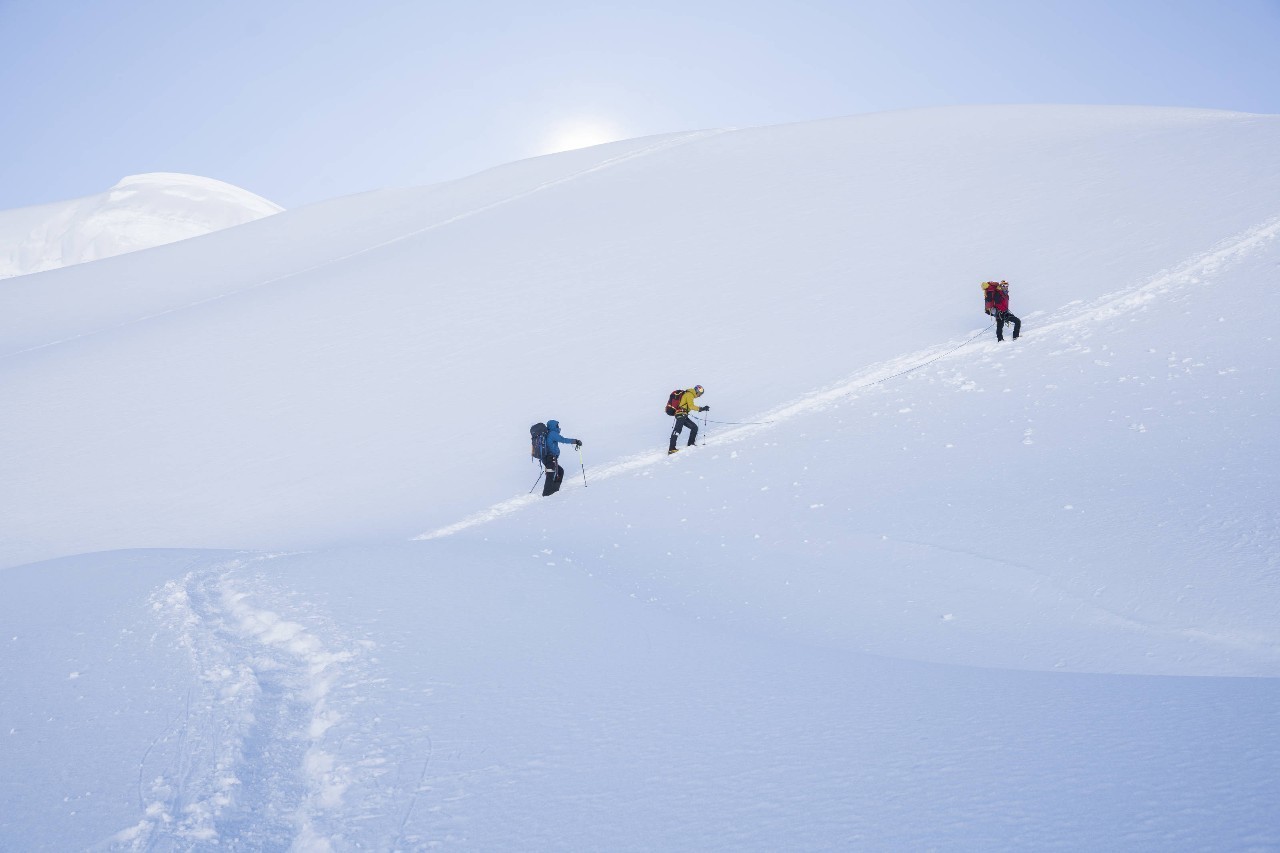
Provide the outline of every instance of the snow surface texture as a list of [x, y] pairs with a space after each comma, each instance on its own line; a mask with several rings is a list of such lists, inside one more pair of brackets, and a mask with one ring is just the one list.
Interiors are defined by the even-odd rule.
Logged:
[[183, 240], [269, 216], [283, 208], [242, 189], [213, 179], [175, 173], [152, 173], [126, 177], [106, 192], [65, 202], [0, 211], [0, 279], [68, 266]]
[[[0, 565], [0, 849], [1007, 850], [1280, 850], [1280, 684], [1275, 339], [1280, 263], [1280, 118], [1196, 111], [1044, 107], [920, 111], [762, 129], [670, 135], [525, 161], [447, 185], [338, 199], [182, 244], [8, 283], [0, 292]], [[528, 496], [527, 426], [554, 417], [586, 446], [561, 457], [569, 478], [557, 497]], [[667, 457], [666, 394], [696, 382], [708, 387], [702, 446]], [[981, 279], [1008, 278], [1025, 337], [998, 344], [981, 309]]]

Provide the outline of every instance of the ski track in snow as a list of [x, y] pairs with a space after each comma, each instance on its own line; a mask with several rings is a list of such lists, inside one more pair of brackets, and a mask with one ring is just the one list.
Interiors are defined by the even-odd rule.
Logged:
[[[1110, 295], [1090, 305], [1071, 303], [1036, 323], [1035, 334], [1040, 339], [1056, 334], [1069, 346], [1074, 333], [1087, 332], [1100, 321], [1112, 319], [1140, 309], [1178, 289], [1196, 285], [1241, 258], [1261, 248], [1280, 235], [1280, 217], [1225, 240], [1170, 271], [1163, 271], [1147, 282]], [[962, 357], [957, 354], [983, 333], [978, 331], [969, 339], [911, 353], [868, 367], [843, 381], [749, 418], [752, 422], [717, 431], [716, 444], [740, 442], [794, 418], [826, 408], [871, 387], [945, 359]], [[452, 524], [412, 537], [412, 541], [437, 539], [495, 520], [542, 500], [539, 494], [526, 494], [503, 501]], [[664, 449], [631, 455], [592, 470], [592, 480], [605, 480], [659, 464], [670, 459]], [[567, 477], [561, 489], [586, 487]], [[988, 354], [994, 342], [979, 346], [974, 352]], [[679, 455], [672, 462], [684, 461]]]
[[[103, 843], [113, 849], [172, 850], [214, 845], [234, 849], [286, 849], [317, 852], [336, 849], [327, 833], [348, 831], [352, 817], [344, 812], [344, 794], [353, 784], [368, 784], [378, 771], [377, 749], [355, 751], [360, 761], [343, 762], [328, 733], [348, 716], [338, 688], [359, 676], [362, 646], [334, 636], [332, 630], [287, 619], [257, 602], [263, 597], [280, 598], [243, 570], [270, 556], [224, 562], [192, 571], [154, 593], [149, 604], [163, 627], [156, 640], [171, 631], [190, 657], [196, 676], [182, 711], [138, 759], [138, 796], [141, 819]], [[385, 801], [359, 804], [361, 812], [402, 807]]]
[[552, 188], [637, 158], [648, 156], [664, 150], [730, 132], [733, 128], [689, 132], [665, 138], [650, 145], [624, 153], [563, 176], [546, 181], [531, 188], [415, 229], [404, 234], [313, 265], [227, 292], [75, 335], [0, 355], [0, 361], [149, 321], [293, 279], [324, 268], [351, 260], [520, 200]]

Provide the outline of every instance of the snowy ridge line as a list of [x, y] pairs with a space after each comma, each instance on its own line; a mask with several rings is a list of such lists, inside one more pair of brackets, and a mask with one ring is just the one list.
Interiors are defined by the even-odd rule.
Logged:
[[330, 691], [355, 653], [344, 648], [333, 652], [312, 630], [254, 604], [235, 573], [273, 554], [214, 564], [167, 583], [150, 598], [151, 610], [189, 656], [198, 681], [188, 693], [182, 717], [154, 741], [138, 761], [141, 819], [103, 843], [132, 850], [225, 843], [260, 848], [332, 849], [318, 827], [340, 812], [343, 793], [353, 781], [353, 769], [337, 762], [325, 743], [325, 733], [344, 717], [329, 702]]
[[1196, 284], [1200, 276], [1209, 276], [1255, 250], [1260, 249], [1280, 235], [1280, 217], [1275, 217], [1236, 235], [1223, 239], [1208, 250], [1189, 259], [1173, 269], [1160, 272], [1145, 283], [1114, 293], [1096, 300], [1082, 311], [1071, 312], [1070, 307], [1082, 303], [1070, 303], [1051, 316], [1048, 322], [1039, 326], [1039, 330], [1055, 330], [1065, 326], [1080, 325], [1110, 319], [1133, 311], [1178, 288]]
[[[1199, 277], [1209, 275], [1268, 243], [1280, 234], [1280, 216], [1216, 243], [1212, 248], [1189, 259], [1171, 271], [1164, 271], [1147, 281], [1081, 309], [1065, 306], [1037, 327], [1037, 335], [1069, 329], [1122, 315], [1138, 309], [1176, 288], [1195, 284]], [[803, 414], [822, 409], [858, 392], [952, 356], [977, 337], [978, 333], [963, 342], [953, 341], [875, 364], [846, 379], [750, 417], [751, 422], [717, 432], [716, 442], [737, 442]], [[530, 494], [510, 498], [446, 526], [412, 537], [411, 541], [429, 540], [451, 535], [465, 529], [495, 520], [539, 501], [542, 496]], [[592, 470], [593, 481], [604, 480], [651, 466], [671, 458], [664, 450], [640, 452]], [[567, 476], [561, 490], [584, 486]]]
[[64, 338], [40, 344], [0, 355], [0, 361], [163, 317], [276, 284], [337, 264], [353, 259], [520, 200], [554, 187], [631, 160], [654, 154], [666, 149], [712, 137], [733, 130], [728, 128], [690, 132], [666, 138], [651, 145], [621, 154], [564, 176], [546, 181], [529, 189], [413, 230], [399, 236], [291, 272], [220, 294]]

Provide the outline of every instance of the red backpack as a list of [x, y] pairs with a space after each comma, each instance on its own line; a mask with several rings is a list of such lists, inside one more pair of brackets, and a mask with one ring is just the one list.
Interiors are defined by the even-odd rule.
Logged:
[[1007, 306], [1008, 283], [1004, 281], [998, 282], [989, 281], [983, 283], [984, 295], [984, 312], [989, 315], [993, 315], [996, 309], [997, 304], [1003, 304]]
[[670, 416], [675, 416], [680, 408], [682, 398], [685, 393], [685, 389], [677, 389], [672, 391], [665, 406], [665, 413]]

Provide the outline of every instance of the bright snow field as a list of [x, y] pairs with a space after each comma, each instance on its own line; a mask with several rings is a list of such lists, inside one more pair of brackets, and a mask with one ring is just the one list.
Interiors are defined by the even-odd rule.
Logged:
[[[1280, 720], [1275, 328], [1280, 260], [1280, 118], [1182, 110], [1041, 107], [939, 110], [637, 140], [517, 163], [450, 184], [337, 199], [182, 243], [0, 285], [0, 565], [0, 849], [209, 849], [1242, 850], [1280, 849]], [[565, 451], [566, 486], [551, 499], [530, 494], [527, 425], [555, 417], [585, 448]], [[666, 393], [698, 382], [708, 387], [702, 446], [667, 457]], [[997, 344], [977, 285], [1008, 278], [1024, 337]]]

